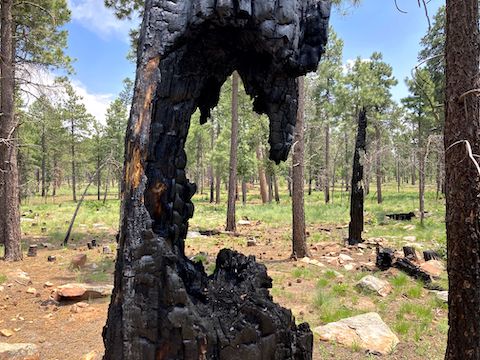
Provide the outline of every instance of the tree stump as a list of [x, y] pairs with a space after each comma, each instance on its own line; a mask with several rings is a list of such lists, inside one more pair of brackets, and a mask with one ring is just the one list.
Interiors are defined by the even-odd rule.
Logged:
[[214, 275], [207, 276], [201, 263], [194, 263], [186, 258], [184, 241], [194, 209], [191, 199], [197, 187], [187, 179], [185, 171], [187, 160], [184, 148], [191, 117], [196, 108], [200, 108], [200, 122], [204, 123], [217, 103], [221, 86], [235, 69], [241, 75], [245, 89], [254, 99], [254, 110], [270, 117], [270, 158], [277, 162], [286, 159], [292, 143], [297, 110], [297, 77], [315, 69], [326, 44], [330, 4], [328, 0], [293, 0], [279, 3], [268, 0], [244, 1], [184, 0], [172, 1], [146, 0], [138, 50], [139, 54], [132, 108], [127, 130], [121, 223], [117, 254], [114, 289], [104, 332], [105, 359], [243, 359], [311, 359], [313, 336], [307, 324], [296, 325], [291, 312], [274, 303], [269, 293], [271, 282], [264, 266], [256, 263], [254, 257], [246, 257], [231, 250], [223, 250], [218, 254]]
[[37, 256], [37, 252], [38, 246], [36, 245], [30, 245], [28, 250], [27, 255], [29, 257], [35, 257]]
[[406, 258], [413, 261], [417, 261], [420, 259], [418, 259], [416, 251], [414, 247], [406, 246], [404, 246], [403, 249], [404, 254], [405, 258]]
[[441, 260], [441, 256], [436, 252], [432, 250], [427, 250], [423, 252], [424, 259], [425, 261], [434, 260]]

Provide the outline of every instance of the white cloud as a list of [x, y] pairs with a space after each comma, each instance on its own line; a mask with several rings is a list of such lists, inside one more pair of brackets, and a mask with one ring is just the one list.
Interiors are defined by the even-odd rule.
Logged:
[[[20, 79], [25, 79], [25, 82], [20, 85], [23, 91], [23, 99], [28, 107], [39, 95], [44, 94], [53, 100], [53, 102], [57, 101], [65, 96], [63, 89], [55, 84], [55, 75], [51, 72], [40, 69], [30, 66], [16, 71]], [[84, 84], [77, 80], [72, 80], [71, 84], [76, 93], [82, 98], [81, 102], [85, 105], [87, 111], [103, 124], [105, 124], [105, 114], [110, 102], [114, 100], [115, 95], [108, 93], [94, 93], [88, 90]]]
[[99, 36], [104, 39], [114, 36], [118, 36], [125, 42], [129, 43], [129, 31], [131, 28], [138, 27], [138, 20], [120, 20], [115, 17], [112, 9], [107, 9], [104, 4], [103, 0], [67, 0], [72, 13], [72, 19], [79, 22], [84, 27], [94, 32]]

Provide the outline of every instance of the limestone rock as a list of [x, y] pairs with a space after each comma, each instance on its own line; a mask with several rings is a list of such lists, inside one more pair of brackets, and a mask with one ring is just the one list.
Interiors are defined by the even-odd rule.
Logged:
[[398, 338], [382, 320], [377, 313], [372, 312], [344, 319], [313, 329], [314, 333], [318, 335], [322, 341], [332, 341], [347, 346], [351, 346], [355, 344], [366, 350], [384, 355], [391, 353], [399, 342]]
[[0, 343], [0, 360], [40, 360], [40, 356], [38, 348], [35, 344], [27, 343]]
[[77, 254], [72, 258], [71, 263], [72, 267], [76, 268], [80, 268], [84, 266], [86, 263], [87, 259], [87, 255], [85, 254]]
[[360, 280], [356, 285], [360, 289], [376, 293], [383, 297], [387, 296], [392, 290], [392, 286], [386, 281], [378, 278], [372, 275], [367, 275]]
[[240, 225], [249, 225], [252, 223], [248, 220], [242, 220], [244, 219], [240, 220], [239, 220], [237, 224]]
[[436, 298], [445, 303], [448, 303], [448, 291], [433, 291], [431, 292], [435, 293]]
[[37, 292], [37, 290], [35, 288], [31, 287], [30, 287], [25, 291], [29, 294], [31, 294], [35, 295]]
[[338, 258], [340, 258], [338, 259], [344, 262], [349, 261], [353, 261], [353, 258], [350, 256], [346, 254], [339, 254]]

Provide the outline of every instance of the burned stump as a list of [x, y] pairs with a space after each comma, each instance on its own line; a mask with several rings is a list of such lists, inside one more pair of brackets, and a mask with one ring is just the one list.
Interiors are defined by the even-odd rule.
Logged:
[[404, 213], [386, 214], [386, 215], [389, 219], [401, 221], [411, 221], [415, 216], [416, 215], [412, 212], [408, 212], [410, 213]]
[[184, 241], [194, 209], [191, 199], [197, 187], [185, 177], [186, 156], [184, 148], [192, 113], [199, 108], [201, 123], [205, 122], [219, 99], [220, 88], [234, 69], [241, 75], [245, 89], [254, 99], [254, 110], [270, 117], [270, 158], [277, 162], [285, 160], [292, 145], [297, 108], [297, 77], [316, 68], [326, 42], [330, 4], [329, 0], [292, 0], [280, 2], [265, 0], [240, 1], [188, 0], [168, 1], [146, 0], [139, 44], [137, 70], [133, 102], [127, 130], [126, 141], [121, 228], [118, 244], [114, 289], [104, 332], [105, 359], [312, 359], [312, 334], [306, 323], [297, 327], [291, 312], [274, 303], [268, 291], [271, 281], [264, 266], [256, 263], [254, 258], [223, 249], [217, 257], [215, 273], [208, 278], [201, 263], [193, 263], [184, 256]]

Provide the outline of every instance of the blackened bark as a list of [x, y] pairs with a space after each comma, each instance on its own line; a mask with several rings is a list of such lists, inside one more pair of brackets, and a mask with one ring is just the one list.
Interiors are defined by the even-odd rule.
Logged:
[[376, 179], [377, 195], [377, 203], [380, 204], [383, 202], [382, 191], [382, 183], [381, 160], [381, 137], [380, 128], [378, 124], [375, 124], [374, 129], [375, 127], [375, 139], [376, 143], [375, 160]]
[[230, 154], [229, 177], [227, 208], [226, 231], [235, 231], [236, 229], [235, 211], [237, 180], [237, 159], [238, 137], [238, 87], [239, 77], [237, 72], [234, 72], [232, 76], [232, 93], [231, 116], [231, 135]]
[[473, 154], [480, 154], [479, 136], [480, 132], [480, 100], [478, 96], [480, 55], [479, 16], [478, 0], [446, 0], [446, 66], [445, 127], [444, 132], [446, 171], [446, 217], [448, 270], [449, 282], [449, 327], [446, 360], [460, 359], [465, 360], [480, 359], [480, 311], [480, 236], [480, 199], [478, 195], [480, 191], [479, 173], [473, 160], [469, 158], [465, 141], [470, 144]]
[[292, 256], [296, 258], [302, 258], [308, 255], [308, 250], [306, 242], [304, 205], [304, 110], [304, 99], [305, 95], [304, 84], [304, 77], [298, 77], [298, 84], [299, 91], [298, 98], [298, 104], [297, 123], [295, 129], [295, 137], [294, 135], [295, 144], [292, 155], [292, 185], [293, 189], [292, 194]]
[[366, 138], [367, 118], [365, 108], [359, 111], [358, 120], [358, 130], [356, 139], [353, 166], [351, 186], [350, 218], [348, 240], [348, 241], [351, 246], [362, 242], [362, 233], [364, 226], [364, 218], [363, 213], [364, 205], [363, 176], [363, 159], [366, 152]]
[[1, 217], [3, 218], [1, 222], [0, 235], [5, 246], [5, 253], [4, 260], [17, 261], [22, 259], [22, 254], [20, 244], [21, 239], [19, 201], [19, 179], [17, 159], [17, 124], [14, 111], [14, 91], [15, 87], [14, 74], [14, 62], [13, 18], [12, 14], [13, 6], [13, 0], [2, 0], [1, 5], [1, 29], [0, 70], [1, 74], [0, 85], [0, 107], [0, 137], [3, 141], [0, 144], [0, 173], [2, 173], [0, 188], [0, 197]]
[[184, 254], [189, 219], [193, 214], [192, 197], [197, 188], [185, 176], [186, 157], [184, 146], [192, 114], [199, 107], [201, 123], [205, 122], [218, 101], [221, 86], [235, 69], [241, 76], [247, 93], [255, 98], [253, 109], [270, 117], [270, 158], [277, 162], [286, 159], [293, 140], [293, 132], [297, 110], [297, 77], [316, 68], [325, 44], [328, 25], [329, 2], [321, 0], [294, 0], [282, 3], [260, 0], [254, 2], [200, 1], [182, 0], [174, 2], [146, 0], [144, 21], [139, 39], [139, 51], [134, 95], [126, 137], [124, 181], [120, 235], [118, 245], [114, 288], [104, 333], [105, 359], [219, 359], [284, 359], [311, 360], [313, 336], [307, 324], [297, 326], [290, 312], [274, 303], [268, 292], [271, 282], [263, 265], [256, 264], [253, 257], [246, 257], [229, 250], [223, 250], [218, 254], [214, 275], [207, 276], [201, 263], [192, 263]]

